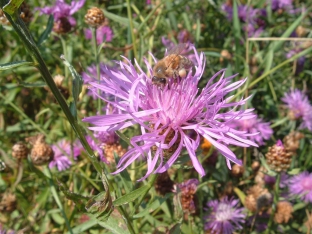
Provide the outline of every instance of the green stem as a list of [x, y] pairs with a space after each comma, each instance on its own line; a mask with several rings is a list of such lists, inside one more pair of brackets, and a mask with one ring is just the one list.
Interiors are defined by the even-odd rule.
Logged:
[[133, 19], [132, 18], [131, 5], [130, 0], [127, 0], [127, 10], [129, 21], [131, 33], [132, 42], [133, 48], [134, 58], [137, 58], [137, 54], [136, 41], [134, 33]]
[[[100, 84], [100, 70], [99, 53], [97, 47], [96, 33], [97, 35], [96, 29], [95, 27], [91, 27], [92, 37], [92, 45], [95, 61], [96, 69], [97, 79]], [[101, 112], [101, 105], [102, 101], [99, 97], [97, 100], [98, 110], [98, 114], [102, 113]], [[98, 90], [98, 94], [100, 94], [100, 90]]]
[[49, 179], [50, 189], [54, 199], [58, 206], [61, 211], [65, 221], [66, 227], [67, 225], [68, 231], [72, 234], [73, 234], [73, 232], [70, 226], [70, 224], [65, 212], [65, 211], [59, 197], [53, 181], [51, 172], [48, 167], [47, 165], [44, 169], [44, 173]]
[[118, 206], [117, 208], [119, 212], [120, 212], [124, 219], [126, 224], [127, 224], [128, 230], [129, 230], [131, 234], [136, 234], [136, 232], [135, 232], [131, 222], [131, 220], [128, 214], [123, 208], [122, 206]]
[[[26, 48], [30, 54], [34, 62], [41, 74], [43, 78], [53, 94], [67, 118], [86, 151], [88, 154], [90, 160], [97, 171], [100, 175], [102, 171], [101, 165], [97, 162], [97, 158], [94, 154], [92, 150], [86, 140], [83, 132], [77, 121], [71, 113], [69, 108], [66, 102], [56, 86], [52, 77], [41, 55], [39, 50], [26, 26], [19, 16], [16, 10], [13, 16], [10, 15], [4, 11], [7, 18], [8, 19]], [[1, 7], [5, 6], [4, 5], [3, 0], [1, 2]]]
[[269, 234], [270, 230], [271, 227], [274, 219], [275, 211], [276, 213], [276, 208], [279, 198], [279, 187], [280, 183], [281, 175], [282, 174], [278, 173], [276, 179], [274, 193], [274, 197], [273, 201], [271, 214], [270, 217], [267, 228], [265, 233], [268, 234]]

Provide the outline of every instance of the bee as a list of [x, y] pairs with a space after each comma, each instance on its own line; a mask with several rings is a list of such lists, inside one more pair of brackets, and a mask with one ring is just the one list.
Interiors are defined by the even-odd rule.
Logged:
[[194, 65], [192, 61], [191, 61], [186, 57], [181, 55], [181, 53], [185, 48], [188, 44], [179, 44], [176, 46], [168, 52], [167, 56], [157, 62], [153, 68], [153, 72], [152, 81], [153, 84], [159, 86], [164, 86], [168, 83], [169, 79], [172, 79], [175, 84], [179, 80], [185, 78]]

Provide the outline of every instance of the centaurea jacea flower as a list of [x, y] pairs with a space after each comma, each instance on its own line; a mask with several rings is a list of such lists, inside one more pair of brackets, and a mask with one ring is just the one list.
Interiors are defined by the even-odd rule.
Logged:
[[[240, 165], [242, 163], [228, 147], [228, 145], [234, 145], [242, 147], [258, 146], [246, 138], [251, 134], [233, 129], [227, 125], [233, 120], [254, 118], [252, 109], [235, 111], [234, 108], [244, 105], [247, 100], [243, 99], [237, 102], [230, 102], [231, 97], [225, 98], [226, 95], [244, 84], [247, 79], [231, 82], [236, 75], [225, 77], [225, 70], [218, 71], [200, 92], [198, 88], [198, 84], [204, 72], [206, 60], [204, 54], [200, 54], [193, 48], [196, 59], [195, 71], [191, 72], [178, 83], [169, 82], [166, 86], [160, 87], [153, 85], [150, 78], [137, 63], [134, 67], [129, 60], [125, 59], [128, 63], [119, 61], [120, 70], [112, 70], [107, 67], [103, 69], [105, 75], [101, 77], [101, 83], [95, 82], [88, 83], [96, 96], [99, 90], [116, 97], [121, 101], [112, 101], [103, 96], [98, 96], [121, 111], [121, 113], [108, 115], [87, 117], [83, 120], [95, 125], [89, 129], [96, 131], [114, 131], [126, 128], [135, 124], [139, 124], [141, 128], [141, 135], [134, 136], [129, 140], [133, 147], [121, 158], [114, 173], [119, 173], [136, 160], [144, 156], [147, 162], [147, 172], [143, 179], [152, 173], [162, 173], [172, 166], [180, 155], [183, 149], [187, 150], [194, 167], [201, 176], [206, 174], [196, 155], [196, 151], [200, 144], [201, 135], [215, 146], [225, 157], [229, 168], [231, 168], [230, 161]], [[152, 75], [152, 66], [146, 61], [148, 72]]]

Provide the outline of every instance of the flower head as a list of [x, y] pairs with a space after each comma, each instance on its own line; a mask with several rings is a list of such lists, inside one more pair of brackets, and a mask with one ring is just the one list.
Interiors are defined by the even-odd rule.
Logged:
[[76, 20], [71, 16], [76, 12], [84, 5], [85, 1], [86, 0], [82, 0], [72, 1], [70, 5], [68, 4], [63, 0], [56, 0], [55, 4], [54, 6], [39, 8], [36, 9], [40, 10], [41, 14], [53, 15], [55, 23], [56, 22], [57, 22], [65, 18], [66, 18], [73, 28], [76, 24]]
[[[257, 142], [260, 146], [265, 144], [264, 140], [269, 140], [270, 138], [273, 133], [273, 131], [270, 126], [270, 123], [266, 122], [265, 122], [260, 118], [251, 118], [253, 119], [243, 120], [239, 120], [233, 121], [233, 128], [250, 133], [252, 133], [256, 134], [257, 135], [251, 135], [249, 138], [253, 141]], [[260, 133], [258, 134], [255, 133]]]
[[289, 109], [289, 118], [293, 120], [302, 119], [302, 124], [301, 122], [300, 128], [306, 128], [312, 131], [312, 106], [311, 106], [307, 97], [302, 91], [298, 90], [293, 90], [288, 93], [286, 93], [282, 99], [282, 101], [286, 104]]
[[292, 194], [300, 196], [301, 200], [312, 203], [312, 173], [310, 173], [306, 171], [305, 171], [301, 173], [297, 175], [296, 175], [289, 179], [289, 190]]
[[[108, 26], [102, 25], [96, 29], [96, 38], [97, 44], [100, 44], [104, 42], [111, 42], [114, 34], [113, 33], [112, 29]], [[93, 39], [92, 38], [92, 33], [90, 29], [85, 29], [85, 38], [89, 40]]]
[[[197, 211], [196, 210], [194, 199], [194, 196], [196, 192], [197, 188], [198, 184], [199, 186], [199, 181], [196, 179], [190, 179], [186, 181], [179, 184], [174, 185], [174, 191], [176, 194], [176, 198], [175, 196], [176, 202], [178, 199], [181, 203], [182, 208], [184, 212], [189, 214], [193, 214]], [[179, 200], [178, 198], [179, 195]]]
[[73, 144], [73, 148], [72, 148], [70, 143], [67, 141], [63, 139], [56, 144], [51, 146], [54, 152], [54, 156], [53, 160], [49, 163], [49, 167], [52, 168], [56, 166], [59, 172], [67, 169], [72, 165], [72, 163], [70, 159], [71, 154], [76, 160], [79, 154], [80, 155], [82, 148], [82, 147], [79, 141], [77, 141]]
[[243, 212], [244, 208], [238, 208], [239, 200], [229, 199], [226, 197], [221, 200], [222, 201], [214, 200], [207, 203], [210, 211], [209, 215], [205, 217], [206, 224], [205, 225], [205, 230], [209, 230], [211, 233], [220, 234], [229, 234], [233, 233], [233, 231], [242, 229], [241, 223], [244, 223], [246, 215]]
[[[200, 144], [201, 135], [210, 142], [226, 157], [227, 164], [230, 169], [230, 161], [240, 165], [242, 163], [228, 147], [229, 144], [243, 147], [258, 146], [247, 138], [251, 134], [235, 130], [227, 125], [233, 120], [248, 119], [255, 117], [251, 109], [236, 111], [232, 109], [245, 104], [246, 98], [236, 102], [230, 102], [230, 97], [226, 98], [225, 95], [240, 87], [247, 80], [245, 79], [230, 83], [235, 76], [225, 77], [225, 70], [221, 70], [212, 77], [204, 88], [199, 93], [198, 84], [205, 69], [205, 58], [203, 52], [199, 55], [193, 47], [196, 59], [194, 75], [191, 71], [184, 79], [177, 83], [170, 80], [167, 85], [161, 88], [152, 84], [151, 80], [138, 64], [134, 67], [130, 61], [124, 62], [119, 62], [120, 70], [112, 70], [106, 66], [100, 85], [97, 81], [88, 83], [96, 95], [121, 111], [116, 114], [88, 117], [83, 120], [95, 125], [89, 129], [96, 131], [114, 131], [126, 128], [135, 124], [139, 124], [141, 128], [141, 135], [134, 136], [130, 140], [133, 147], [122, 157], [117, 166], [116, 174], [123, 170], [135, 160], [144, 155], [147, 161], [147, 172], [143, 179], [152, 173], [162, 173], [172, 166], [179, 156], [183, 149], [187, 150], [194, 167], [201, 176], [206, 174], [196, 155], [196, 151]], [[98, 95], [98, 90], [116, 97], [119, 101], [109, 100], [104, 96]], [[152, 74], [152, 66], [146, 61], [147, 70]]]

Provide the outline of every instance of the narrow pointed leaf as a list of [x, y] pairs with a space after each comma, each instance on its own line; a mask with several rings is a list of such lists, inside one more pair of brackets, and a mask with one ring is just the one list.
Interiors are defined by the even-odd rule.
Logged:
[[11, 69], [19, 67], [29, 65], [27, 66], [32, 66], [36, 65], [32, 62], [24, 61], [17, 61], [13, 62], [3, 64], [0, 64], [0, 71], [8, 70]]

